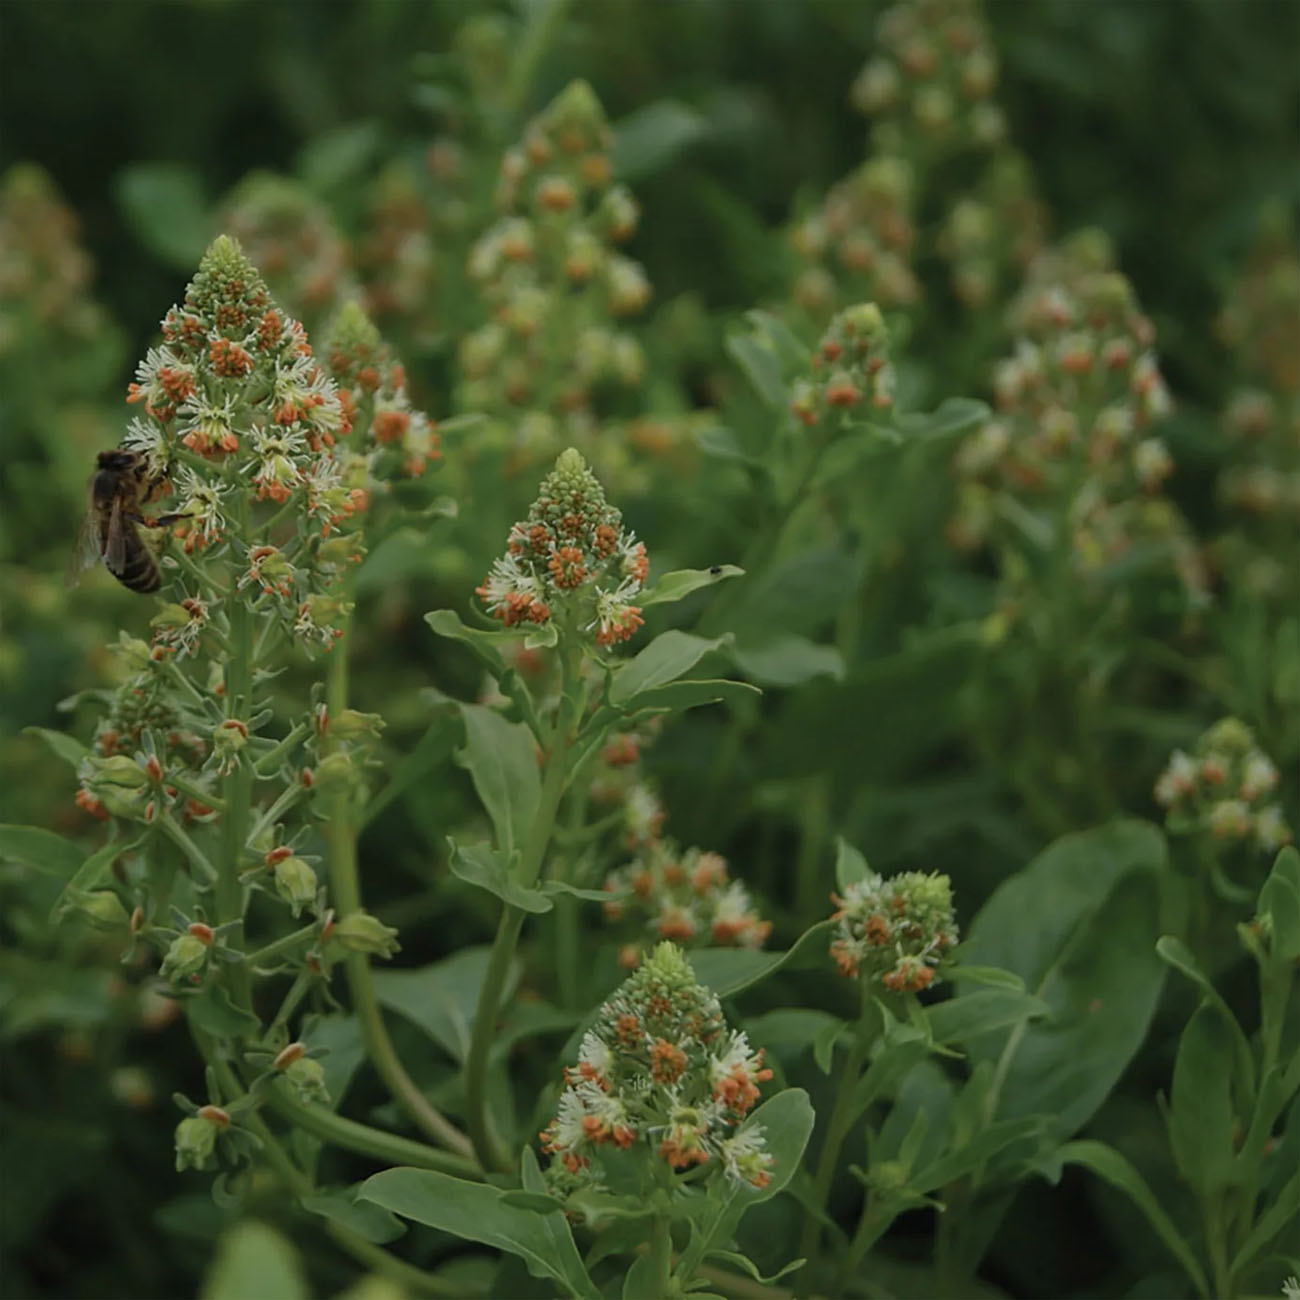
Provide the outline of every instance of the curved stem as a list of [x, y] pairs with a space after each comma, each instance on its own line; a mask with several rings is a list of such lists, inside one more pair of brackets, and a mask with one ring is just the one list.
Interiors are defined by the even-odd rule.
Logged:
[[281, 1084], [268, 1090], [269, 1105], [294, 1125], [334, 1145], [387, 1163], [429, 1169], [476, 1181], [482, 1178], [481, 1170], [471, 1158], [460, 1156], [341, 1116], [324, 1106], [300, 1103], [285, 1090]]
[[[431, 1140], [463, 1156], [470, 1156], [473, 1149], [466, 1137], [429, 1102], [406, 1071], [387, 1032], [371, 976], [368, 957], [361, 953], [348, 953], [346, 971], [353, 1007], [361, 1026], [368, 1056], [393, 1098], [413, 1122]], [[342, 918], [362, 908], [351, 795], [344, 793], [332, 798], [326, 830], [328, 865], [332, 903]], [[350, 626], [345, 624], [345, 634], [334, 647], [327, 682], [327, 708], [330, 716], [337, 716], [348, 704], [347, 654]]]
[[[499, 1008], [526, 913], [508, 904], [502, 912], [476, 1008], [466, 1066], [467, 1120], [473, 1147], [484, 1167], [508, 1172], [512, 1165], [493, 1129], [487, 1105], [487, 1069]], [[516, 878], [524, 888], [531, 888], [539, 877], [566, 784], [567, 755], [573, 728], [566, 703], [567, 691], [577, 672], [577, 655], [567, 647], [563, 653], [560, 699], [545, 758], [545, 773], [536, 810]]]

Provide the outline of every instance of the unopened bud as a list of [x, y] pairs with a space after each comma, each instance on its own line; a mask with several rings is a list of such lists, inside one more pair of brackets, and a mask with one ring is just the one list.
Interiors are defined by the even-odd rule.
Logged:
[[192, 934], [186, 933], [173, 940], [163, 960], [160, 972], [163, 978], [174, 983], [195, 975], [202, 970], [207, 960], [211, 939], [207, 942]]
[[299, 916], [304, 908], [314, 903], [318, 889], [318, 880], [311, 866], [301, 858], [291, 856], [274, 864], [268, 864], [274, 875], [277, 892], [290, 906], [294, 917]]
[[334, 923], [329, 933], [329, 939], [348, 950], [387, 958], [401, 949], [397, 941], [397, 930], [384, 924], [367, 912], [357, 911]]

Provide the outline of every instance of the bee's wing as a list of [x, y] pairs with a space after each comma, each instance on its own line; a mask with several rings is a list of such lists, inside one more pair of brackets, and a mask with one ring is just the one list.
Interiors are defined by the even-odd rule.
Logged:
[[103, 554], [106, 566], [115, 576], [121, 574], [125, 567], [126, 554], [126, 533], [130, 525], [125, 521], [121, 496], [116, 496], [113, 502], [108, 521]]
[[75, 584], [85, 571], [100, 561], [103, 555], [103, 546], [100, 514], [90, 501], [78, 531], [77, 538], [68, 568], [67, 578], [69, 585]]

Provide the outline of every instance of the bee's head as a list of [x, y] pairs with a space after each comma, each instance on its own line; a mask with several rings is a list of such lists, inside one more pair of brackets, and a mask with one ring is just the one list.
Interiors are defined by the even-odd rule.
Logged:
[[99, 470], [119, 473], [124, 472], [134, 467], [137, 458], [135, 454], [121, 449], [114, 449], [98, 453], [97, 460], [97, 466]]

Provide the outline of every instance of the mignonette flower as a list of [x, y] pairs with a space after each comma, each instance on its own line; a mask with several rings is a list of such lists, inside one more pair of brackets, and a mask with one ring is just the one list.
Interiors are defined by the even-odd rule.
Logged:
[[861, 407], [887, 408], [893, 404], [894, 371], [888, 356], [888, 332], [882, 315], [875, 303], [863, 303], [846, 309], [836, 315], [825, 332], [812, 358], [812, 379], [798, 381], [795, 387], [791, 410], [803, 424], [814, 426], [835, 412], [846, 413]]
[[1184, 834], [1206, 831], [1216, 839], [1251, 844], [1270, 855], [1292, 841], [1293, 833], [1275, 796], [1280, 777], [1274, 762], [1259, 748], [1250, 729], [1236, 718], [1225, 718], [1210, 728], [1198, 739], [1191, 754], [1176, 749], [1155, 784], [1154, 798], [1166, 811], [1166, 824], [1171, 832]]
[[948, 876], [938, 873], [903, 872], [889, 879], [870, 871], [866, 877], [849, 885], [842, 898], [834, 895], [836, 930], [829, 950], [842, 975], [876, 981], [897, 992], [917, 992], [931, 985], [946, 954], [955, 946], [958, 934]]
[[593, 633], [596, 644], [604, 647], [629, 638], [643, 624], [640, 608], [632, 603], [648, 575], [649, 563], [644, 545], [621, 525], [621, 512], [606, 502], [603, 490], [578, 451], [571, 448], [561, 454], [552, 471], [544, 480], [526, 519], [512, 526], [505, 556], [497, 560], [483, 585], [476, 590], [490, 612], [508, 627], [521, 623], [546, 624], [554, 618], [575, 633]]
[[728, 1030], [717, 998], [697, 981], [680, 948], [662, 942], [599, 1010], [595, 1025], [584, 1036], [576, 1065], [567, 1069], [555, 1119], [541, 1135], [543, 1150], [552, 1156], [547, 1177], [557, 1193], [583, 1186], [604, 1186], [605, 1163], [621, 1152], [651, 1180], [653, 1161], [680, 1173], [698, 1166], [713, 1167], [733, 1182], [762, 1188], [770, 1181], [772, 1158], [765, 1148], [762, 1128], [746, 1121], [771, 1073], [743, 1033]]
[[[649, 843], [634, 861], [608, 874], [603, 887], [615, 897], [604, 905], [606, 917], [612, 921], [632, 920], [643, 932], [689, 946], [705, 944], [757, 948], [762, 946], [771, 930], [771, 923], [760, 919], [742, 882], [730, 879], [723, 856], [694, 847], [683, 852], [669, 840]], [[633, 966], [640, 957], [640, 949], [630, 944], [620, 955], [621, 964]]]

